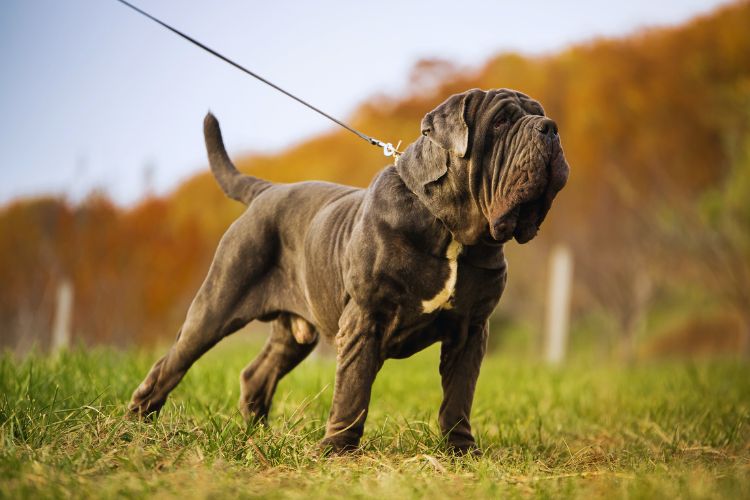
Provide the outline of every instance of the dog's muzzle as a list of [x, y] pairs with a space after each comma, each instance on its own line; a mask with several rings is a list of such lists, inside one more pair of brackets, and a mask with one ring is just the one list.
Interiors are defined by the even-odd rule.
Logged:
[[522, 245], [535, 237], [555, 197], [565, 184], [569, 173], [569, 167], [563, 154], [555, 122], [545, 117], [530, 125], [525, 132], [529, 136], [526, 141], [526, 146], [521, 153], [525, 160], [523, 168], [516, 167], [514, 172], [508, 172], [508, 176], [519, 175], [522, 169], [527, 177], [527, 181], [518, 184], [513, 191], [497, 201], [489, 217], [489, 231], [493, 239], [498, 242], [505, 242], [513, 238]]

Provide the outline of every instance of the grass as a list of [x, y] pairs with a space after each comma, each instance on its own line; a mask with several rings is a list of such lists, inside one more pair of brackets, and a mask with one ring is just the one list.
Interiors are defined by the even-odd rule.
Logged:
[[276, 498], [341, 497], [482, 497], [489, 496], [750, 498], [750, 365], [736, 361], [662, 362], [629, 368], [592, 363], [555, 369], [496, 353], [485, 359], [475, 401], [472, 424], [485, 456], [478, 458], [458, 458], [446, 453], [437, 428], [436, 413], [441, 397], [437, 370], [438, 350], [434, 347], [408, 360], [387, 362], [377, 380], [361, 453], [352, 457], [322, 458], [316, 454], [332, 394], [333, 360], [311, 358], [281, 382], [275, 399], [270, 427], [245, 425], [237, 411], [239, 372], [260, 347], [255, 343], [240, 339], [225, 341], [196, 364], [175, 392], [155, 423], [143, 423], [122, 418], [129, 395], [158, 354], [105, 349], [76, 350], [53, 357], [32, 355], [20, 361], [8, 355], [0, 357], [0, 496], [12, 498], [141, 496], [155, 494], [171, 497], [264, 496]]

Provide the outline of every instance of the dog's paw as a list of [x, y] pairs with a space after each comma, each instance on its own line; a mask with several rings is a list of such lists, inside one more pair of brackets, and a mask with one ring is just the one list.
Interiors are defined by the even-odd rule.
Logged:
[[484, 454], [474, 441], [469, 443], [455, 443], [457, 444], [448, 443], [448, 451], [459, 457], [470, 457], [479, 458]]
[[147, 406], [135, 404], [132, 401], [128, 406], [125, 415], [125, 419], [135, 421], [151, 422], [155, 421], [162, 406], [156, 409], [152, 409]]
[[324, 457], [346, 455], [353, 454], [359, 450], [359, 443], [343, 439], [329, 438], [325, 438], [319, 443], [318, 447], [320, 455]]
[[152, 401], [148, 396], [142, 397], [137, 389], [127, 407], [127, 418], [134, 420], [151, 421], [155, 420], [164, 404], [164, 401]]

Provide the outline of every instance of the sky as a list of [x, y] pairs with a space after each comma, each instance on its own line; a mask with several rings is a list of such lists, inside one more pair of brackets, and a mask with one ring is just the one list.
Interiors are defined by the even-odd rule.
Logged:
[[[207, 168], [202, 133], [202, 119], [209, 108], [220, 119], [229, 155], [276, 151], [336, 127], [331, 122], [208, 54], [114, 0], [3, 0], [0, 6], [0, 128], [0, 206], [20, 196], [56, 195], [78, 202], [93, 190], [104, 191], [122, 206], [135, 203], [148, 192], [164, 195], [193, 174]], [[216, 0], [130, 0], [134, 4], [344, 121], [362, 101], [377, 93], [397, 94], [406, 88], [410, 69], [420, 58], [437, 57], [475, 68], [496, 53], [510, 51], [532, 54], [552, 53], [594, 38], [626, 35], [642, 28], [678, 24], [727, 2], [711, 0], [549, 1], [390, 1], [369, 2], [321, 0], [316, 2]]]

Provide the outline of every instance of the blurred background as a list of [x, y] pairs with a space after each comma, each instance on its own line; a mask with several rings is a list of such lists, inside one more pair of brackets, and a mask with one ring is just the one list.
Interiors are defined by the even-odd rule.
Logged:
[[[390, 142], [415, 140], [422, 115], [450, 95], [471, 88], [513, 87], [539, 100], [558, 125], [572, 174], [536, 239], [526, 245], [508, 244], [509, 284], [493, 318], [491, 346], [541, 358], [555, 341], [567, 346], [567, 356], [634, 362], [665, 357], [750, 356], [750, 3], [713, 1], [553, 2], [460, 2], [380, 2], [374, 7], [345, 2], [288, 3], [204, 2], [142, 0], [136, 4], [368, 134]], [[222, 122], [228, 149], [241, 170], [279, 182], [318, 179], [363, 186], [388, 162], [378, 150], [113, 1], [76, 0], [67, 2], [10, 0], [0, 5], [0, 109], [2, 116], [0, 179], [0, 347], [22, 353], [72, 343], [146, 347], [170, 342], [206, 272], [218, 240], [243, 207], [225, 198], [207, 171], [201, 128], [203, 115], [210, 108]]]

